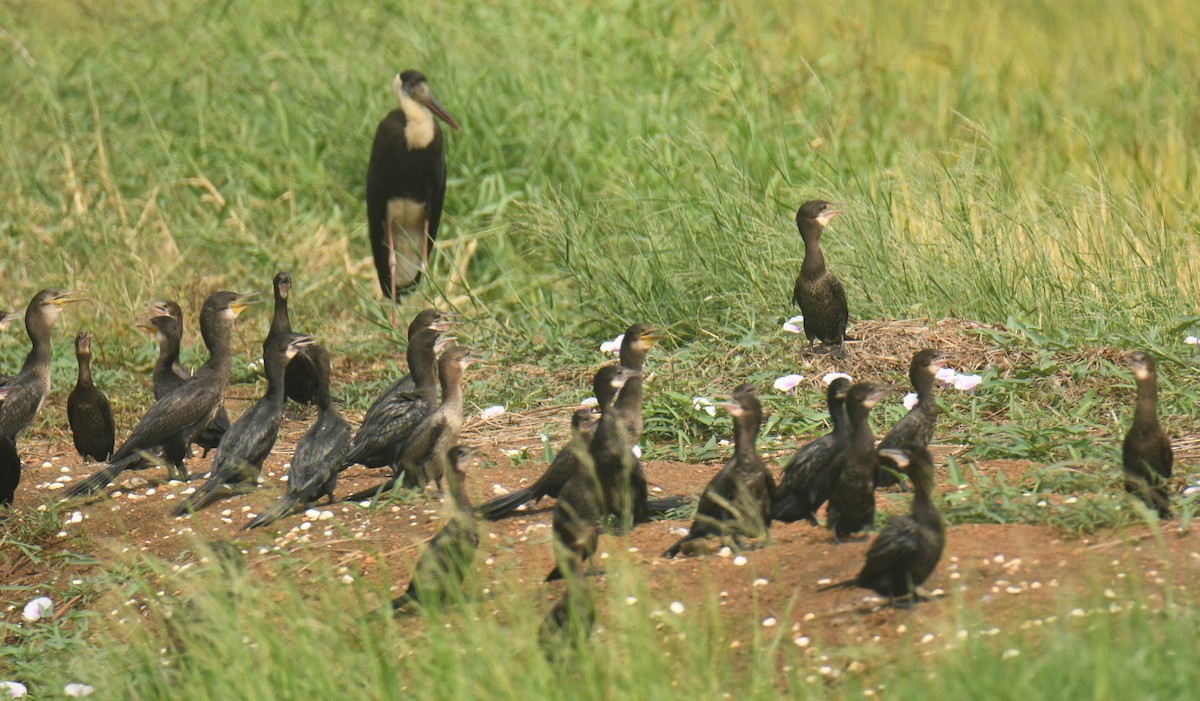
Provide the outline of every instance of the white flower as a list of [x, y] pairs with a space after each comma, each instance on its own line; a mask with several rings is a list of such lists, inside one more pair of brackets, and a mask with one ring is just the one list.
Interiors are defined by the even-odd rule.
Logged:
[[911, 410], [918, 402], [919, 398], [917, 393], [908, 393], [903, 399], [903, 405], [907, 410]]
[[580, 404], [581, 407], [590, 408], [598, 407], [598, 399], [595, 397], [586, 397]]
[[797, 315], [786, 321], [783, 325], [783, 330], [792, 333], [798, 334], [802, 333], [802, 329], [801, 325], [804, 319], [803, 315]]
[[639, 460], [642, 456], [642, 450], [640, 447], [640, 445], [634, 444], [631, 449], [632, 454]]
[[830, 385], [836, 379], [842, 378], [852, 382], [853, 378], [848, 374], [840, 372], [832, 372], [823, 376], [822, 380], [826, 386]]
[[672, 612], [678, 615], [684, 613], [685, 607], [683, 603], [679, 601], [675, 601], [670, 604], [669, 608]]
[[34, 622], [46, 617], [54, 616], [54, 609], [52, 599], [43, 596], [34, 599], [27, 603], [23, 610], [23, 617], [26, 622]]
[[502, 405], [494, 405], [485, 408], [480, 412], [480, 417], [485, 420], [489, 420], [503, 415], [506, 411], [506, 407]]
[[1196, 345], [1200, 346], [1200, 340], [1195, 336], [1187, 336], [1184, 341], [1185, 344], [1192, 345]]
[[776, 379], [774, 383], [774, 388], [778, 391], [788, 393], [792, 393], [794, 389], [804, 378], [801, 374], [789, 374]]
[[943, 367], [937, 371], [936, 378], [941, 381], [948, 384], [953, 382], [953, 380], [957, 373], [953, 368]]
[[972, 390], [982, 382], [982, 377], [979, 375], [964, 375], [960, 374], [955, 376], [952, 382], [956, 390], [963, 391], [968, 391]]
[[90, 695], [94, 692], [94, 688], [92, 686], [80, 683], [69, 683], [64, 688], [64, 692], [67, 696], [76, 697], [81, 697]]
[[711, 416], [715, 417], [716, 413], [716, 409], [712, 402], [706, 398], [697, 396], [692, 399], [693, 410], [703, 410]]
[[600, 347], [601, 352], [606, 353], [611, 353], [615, 355], [619, 355], [620, 349], [624, 338], [624, 334], [621, 334], [610, 341], [603, 342]]
[[13, 681], [0, 681], [0, 696], [7, 695], [8, 698], [21, 698], [27, 695], [27, 689], [25, 685], [19, 682]]

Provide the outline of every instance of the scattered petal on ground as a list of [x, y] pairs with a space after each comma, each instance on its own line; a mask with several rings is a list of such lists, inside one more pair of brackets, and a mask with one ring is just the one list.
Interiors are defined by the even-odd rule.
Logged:
[[953, 368], [943, 367], [937, 371], [936, 376], [937, 379], [945, 383], [951, 383], [957, 374], [957, 373]]
[[852, 383], [853, 379], [849, 374], [840, 372], [831, 372], [824, 375], [822, 379], [825, 385], [830, 385], [835, 379], [843, 378]]
[[581, 407], [589, 408], [593, 408], [598, 406], [598, 399], [595, 397], [588, 397], [583, 400], [580, 404]]
[[493, 405], [485, 408], [480, 412], [480, 417], [485, 420], [489, 420], [502, 415], [506, 412], [506, 407], [502, 405]]
[[19, 682], [11, 681], [0, 681], [0, 696], [5, 696], [8, 698], [21, 698], [27, 695], [27, 689], [25, 685]]
[[786, 321], [783, 325], [782, 329], [788, 332], [798, 334], [802, 333], [801, 325], [803, 321], [803, 315], [797, 315]]
[[908, 393], [903, 399], [903, 404], [906, 409], [911, 410], [917, 403], [919, 399], [917, 393]]
[[804, 379], [802, 375], [796, 374], [791, 374], [780, 377], [774, 381], [774, 388], [778, 391], [787, 393], [791, 393], [798, 384]]
[[692, 407], [696, 410], [703, 410], [711, 416], [716, 416], [716, 408], [709, 399], [697, 396], [692, 398]]
[[81, 697], [91, 695], [95, 689], [91, 686], [80, 683], [69, 683], [64, 688], [64, 692], [67, 696], [76, 697]]
[[968, 391], [972, 390], [982, 382], [982, 377], [979, 375], [960, 375], [953, 377], [953, 385], [957, 391]]
[[23, 617], [26, 622], [34, 622], [44, 617], [49, 617], [54, 615], [54, 609], [52, 599], [43, 596], [34, 599], [27, 603], [23, 611]]
[[607, 353], [611, 353], [615, 355], [619, 354], [621, 345], [625, 334], [621, 334], [610, 341], [603, 342], [600, 347], [601, 352]]

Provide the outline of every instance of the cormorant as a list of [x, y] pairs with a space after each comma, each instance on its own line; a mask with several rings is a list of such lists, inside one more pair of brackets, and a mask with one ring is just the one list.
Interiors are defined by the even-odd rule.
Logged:
[[94, 386], [90, 368], [91, 352], [91, 334], [85, 330], [76, 335], [75, 350], [78, 365], [77, 382], [68, 398], [67, 407], [68, 420], [76, 449], [84, 460], [105, 461], [112, 455], [115, 443], [115, 425], [110, 402], [103, 392]]
[[1126, 492], [1137, 496], [1149, 507], [1156, 510], [1161, 518], [1169, 518], [1171, 513], [1168, 485], [1172, 472], [1173, 452], [1169, 439], [1159, 424], [1157, 414], [1157, 378], [1156, 361], [1151, 355], [1143, 351], [1136, 351], [1129, 356], [1137, 384], [1137, 398], [1133, 422], [1123, 442], [1123, 469]]
[[369, 468], [391, 467], [395, 474], [405, 444], [413, 429], [435, 409], [437, 401], [437, 381], [435, 345], [449, 321], [438, 319], [419, 329], [411, 336], [406, 353], [410, 372], [414, 379], [414, 389], [406, 391], [397, 389], [402, 383], [397, 382], [380, 396], [367, 411], [346, 455], [336, 467], [339, 473], [356, 464], [362, 464]]
[[[845, 291], [838, 279], [827, 271], [819, 242], [821, 235], [829, 221], [840, 213], [832, 204], [821, 200], [811, 200], [803, 204], [797, 212], [796, 221], [805, 246], [805, 254], [800, 273], [796, 280], [792, 302], [800, 307], [803, 317], [803, 328], [809, 343], [810, 352], [832, 352], [837, 357], [845, 357], [844, 344], [848, 313]], [[820, 340], [826, 349], [818, 351], [813, 347], [816, 340]]]
[[722, 542], [741, 548], [741, 538], [768, 538], [772, 514], [772, 501], [775, 488], [774, 480], [757, 452], [756, 443], [762, 418], [762, 410], [753, 385], [743, 384], [736, 388], [729, 401], [721, 404], [732, 414], [735, 426], [735, 454], [709, 482], [700, 499], [694, 520], [687, 534], [663, 553], [663, 557], [674, 558], [690, 542], [716, 535]]
[[[455, 314], [432, 309], [426, 309], [416, 315], [407, 329], [407, 338], [410, 348], [414, 335], [423, 328], [435, 328], [444, 334], [452, 325]], [[382, 394], [379, 401], [390, 394], [397, 392], [413, 392], [416, 388], [416, 381], [412, 372], [411, 361], [409, 367], [409, 372], [397, 380]], [[430, 386], [435, 386], [437, 381], [436, 372], [436, 365], [431, 356], [429, 363], [431, 370], [428, 379]], [[447, 342], [451, 337], [437, 339], [439, 343], [434, 346], [435, 351], [441, 350], [440, 345]]]
[[410, 291], [419, 281], [427, 263], [431, 247], [437, 236], [446, 190], [446, 168], [442, 133], [435, 116], [457, 131], [460, 127], [434, 96], [424, 75], [416, 70], [408, 70], [394, 77], [393, 90], [400, 107], [391, 111], [379, 124], [376, 131], [366, 177], [366, 190], [369, 230], [375, 264], [381, 288], [385, 297], [392, 298]]
[[[593, 455], [598, 441], [613, 440], [613, 425], [620, 431], [620, 422], [612, 408], [614, 400], [625, 384], [638, 372], [619, 365], [607, 365], [600, 368], [594, 376], [593, 389], [602, 416], [590, 442], [581, 430], [573, 432], [572, 445], [566, 449], [579, 455], [577, 469], [560, 491], [553, 511], [552, 520], [555, 565], [545, 580], [552, 581], [577, 570], [582, 571], [582, 563], [590, 559], [597, 547], [600, 529], [606, 513], [603, 489], [596, 473]], [[602, 434], [601, 427], [607, 427]]]
[[457, 445], [450, 448], [446, 455], [447, 468], [446, 473], [451, 513], [444, 527], [436, 534], [418, 560], [406, 592], [392, 601], [392, 609], [397, 610], [413, 604], [429, 606], [434, 602], [441, 606], [451, 603], [461, 594], [461, 586], [475, 556], [479, 541], [477, 521], [465, 487], [466, 464], [475, 451], [467, 446]]
[[267, 388], [263, 397], [234, 423], [223, 438], [206, 481], [196, 492], [172, 509], [172, 515], [179, 516], [201, 509], [221, 497], [244, 493], [255, 487], [264, 462], [275, 444], [282, 421], [282, 415], [285, 402], [284, 377], [287, 363], [305, 348], [313, 344], [314, 338], [308, 335], [290, 334], [277, 336], [269, 342], [263, 357]]
[[375, 497], [388, 491], [401, 479], [406, 486], [425, 488], [431, 483], [436, 483], [440, 489], [449, 450], [458, 443], [463, 423], [463, 381], [466, 368], [477, 361], [466, 348], [454, 346], [444, 351], [438, 363], [438, 371], [442, 392], [442, 403], [415, 427], [405, 440], [395, 465], [395, 474], [377, 488], [365, 490], [349, 497], [347, 501], [359, 501]]
[[315, 398], [318, 412], [316, 421], [301, 437], [296, 446], [288, 473], [286, 494], [273, 505], [247, 524], [244, 529], [261, 527], [289, 514], [295, 507], [317, 501], [322, 496], [327, 496], [331, 503], [337, 476], [336, 469], [349, 447], [351, 438], [351, 429], [336, 407], [330, 391], [330, 357], [322, 346], [315, 344], [306, 348], [308, 357], [313, 361], [317, 381]]
[[[917, 446], [928, 447], [933, 437], [939, 411], [934, 393], [936, 375], [945, 359], [936, 349], [925, 349], [916, 353], [910, 363], [909, 378], [918, 397], [917, 403], [892, 429], [882, 440], [878, 446], [878, 450]], [[877, 469], [875, 478], [876, 488], [887, 487], [902, 484], [895, 473], [889, 470], [881, 463]]]
[[[309, 346], [288, 362], [284, 377], [285, 397], [301, 404], [312, 404], [316, 402], [317, 380], [314, 362], [309, 356], [315, 346]], [[289, 335], [293, 333], [288, 308], [288, 301], [292, 284], [292, 278], [289, 272], [282, 271], [277, 273], [273, 280], [274, 298], [274, 308], [271, 326], [263, 345], [264, 355], [273, 338], [282, 335]]]
[[828, 499], [837, 475], [835, 469], [836, 459], [850, 440], [850, 427], [844, 403], [851, 382], [842, 376], [834, 379], [827, 388], [827, 403], [833, 430], [799, 449], [785, 467], [775, 494], [772, 518], [789, 523], [804, 519], [814, 526], [819, 525], [815, 514]]
[[[183, 328], [182, 310], [176, 302], [168, 300], [153, 303], [150, 308], [153, 316], [151, 322], [158, 333], [160, 352], [154, 368], [153, 385], [156, 400], [191, 378], [191, 374], [179, 361], [179, 350], [182, 344]], [[204, 451], [202, 457], [207, 458], [210, 451], [218, 447], [221, 439], [231, 424], [226, 408], [222, 405], [212, 422], [192, 441]], [[156, 321], [160, 318], [174, 319], [174, 325]], [[178, 455], [187, 456], [187, 444], [184, 444]], [[173, 448], [168, 454], [176, 454]]]
[[[611, 409], [603, 412], [589, 449], [603, 497], [604, 513], [615, 518], [617, 532], [628, 532], [635, 524], [644, 522], [649, 519], [648, 498], [648, 486], [638, 459], [632, 451], [633, 445], [626, 427], [625, 415], [618, 411], [614, 403]], [[626, 372], [621, 375], [624, 384], [631, 377], [640, 375], [640, 371], [625, 368]]]
[[18, 434], [32, 421], [41, 407], [50, 388], [51, 344], [51, 328], [65, 305], [78, 300], [70, 293], [47, 288], [36, 294], [29, 304], [25, 314], [26, 329], [32, 345], [18, 374], [5, 380], [3, 387], [6, 397], [0, 407], [0, 443], [5, 443], [0, 449], [0, 505], [11, 504], [20, 478], [20, 461], [16, 446]]
[[829, 499], [827, 511], [827, 526], [834, 534], [834, 542], [873, 527], [875, 511], [874, 480], [878, 460], [869, 420], [869, 411], [887, 392], [869, 383], [860, 383], [851, 386], [847, 392], [846, 407], [851, 429], [851, 437], [846, 447], [837, 458], [835, 468], [837, 477]]
[[596, 421], [591, 409], [577, 409], [572, 415], [572, 438], [556, 456], [544, 473], [532, 485], [495, 498], [479, 507], [480, 515], [487, 520], [496, 520], [509, 514], [527, 502], [538, 501], [545, 496], [556, 498], [565, 485], [578, 470], [581, 458], [587, 454], [587, 446], [595, 432]]
[[[643, 376], [639, 374], [630, 378], [621, 390], [614, 407], [621, 415], [624, 426], [632, 445], [637, 445], [642, 435], [644, 426], [643, 407]], [[649, 350], [663, 335], [659, 329], [643, 323], [634, 323], [625, 331], [620, 348], [619, 357], [619, 364], [633, 370], [642, 371]]]
[[907, 597], [911, 602], [918, 598], [916, 589], [929, 578], [941, 557], [945, 543], [945, 530], [942, 518], [932, 500], [934, 485], [934, 470], [929, 450], [921, 445], [900, 449], [884, 449], [879, 451], [880, 457], [889, 460], [908, 474], [914, 485], [914, 494], [910, 514], [892, 517], [869, 547], [864, 566], [856, 577], [823, 587], [819, 591], [841, 588], [863, 587], [893, 600]]
[[143, 454], [166, 448], [178, 436], [183, 436], [185, 444], [191, 441], [212, 422], [222, 405], [229, 380], [231, 361], [229, 344], [234, 319], [250, 304], [249, 296], [226, 291], [218, 291], [209, 295], [203, 306], [200, 317], [201, 334], [210, 353], [209, 359], [190, 380], [169, 392], [148, 409], [121, 447], [115, 452], [107, 466], [67, 490], [64, 498], [73, 498], [90, 494], [103, 488], [125, 469], [137, 466]]

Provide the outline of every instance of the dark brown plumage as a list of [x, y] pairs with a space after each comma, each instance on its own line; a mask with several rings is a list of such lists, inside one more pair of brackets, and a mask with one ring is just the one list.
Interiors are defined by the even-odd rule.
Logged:
[[[192, 378], [191, 374], [178, 360], [183, 337], [183, 319], [181, 307], [172, 300], [153, 302], [150, 307], [153, 317], [150, 322], [156, 333], [159, 349], [153, 373], [153, 391], [156, 400], [160, 399], [175, 388]], [[223, 436], [231, 424], [226, 408], [221, 406], [213, 420], [194, 439], [194, 443], [203, 450], [203, 457], [207, 458], [210, 451], [218, 447]], [[183, 458], [188, 454], [188, 444], [166, 446], [165, 453], [184, 480], [188, 478], [186, 470], [183, 466]]]
[[774, 480], [757, 452], [756, 443], [762, 419], [762, 410], [753, 385], [742, 384], [734, 392], [730, 401], [721, 404], [733, 415], [735, 427], [735, 454], [711, 480], [702, 494], [689, 532], [663, 553], [663, 557], [676, 557], [690, 542], [716, 535], [725, 544], [740, 548], [743, 538], [767, 539], [772, 517], [772, 501], [775, 488]]
[[435, 116], [456, 130], [460, 127], [434, 96], [424, 75], [417, 71], [409, 70], [395, 76], [392, 86], [400, 108], [391, 111], [379, 124], [375, 133], [366, 179], [366, 193], [370, 239], [379, 282], [385, 297], [392, 298], [408, 293], [420, 280], [438, 232], [444, 202], [446, 185], [446, 166], [442, 133]]
[[[285, 397], [301, 404], [315, 404], [318, 380], [314, 361], [308, 355], [313, 346], [309, 345], [287, 363], [284, 379]], [[267, 351], [267, 347], [275, 337], [293, 333], [288, 306], [292, 284], [292, 275], [288, 272], [282, 271], [277, 273], [273, 280], [274, 300], [274, 308], [271, 326], [263, 344], [264, 356]]]
[[[887, 433], [878, 446], [878, 450], [917, 447], [928, 447], [932, 440], [939, 411], [934, 390], [936, 374], [945, 360], [936, 349], [925, 349], [916, 353], [911, 360], [909, 371], [909, 379], [918, 397], [917, 404]], [[884, 488], [903, 483], [896, 474], [881, 464], [876, 471], [876, 488]]]
[[874, 478], [878, 460], [869, 420], [869, 411], [885, 395], [884, 391], [869, 383], [860, 383], [851, 386], [847, 392], [846, 407], [851, 429], [850, 441], [836, 460], [837, 477], [829, 499], [827, 511], [827, 528], [833, 532], [835, 542], [859, 532], [873, 528], [875, 512]]
[[930, 452], [920, 445], [908, 448], [880, 450], [880, 456], [907, 472], [914, 485], [914, 496], [909, 514], [891, 518], [868, 549], [865, 563], [857, 577], [824, 587], [817, 591], [839, 588], [864, 587], [894, 600], [900, 598], [917, 599], [916, 589], [929, 578], [941, 557], [945, 543], [945, 530], [942, 518], [932, 500], [934, 485], [934, 471]]
[[[827, 270], [819, 240], [828, 222], [840, 213], [832, 204], [821, 200], [813, 200], [804, 203], [797, 212], [796, 220], [805, 248], [804, 260], [795, 284], [792, 302], [800, 307], [803, 317], [803, 327], [811, 352], [831, 352], [838, 357], [844, 357], [845, 353], [843, 346], [848, 318], [848, 309], [844, 288], [838, 279]], [[819, 340], [825, 347], [819, 350], [815, 348], [814, 342]]]
[[1130, 359], [1137, 385], [1137, 397], [1133, 422], [1123, 442], [1123, 469], [1126, 491], [1140, 498], [1148, 507], [1156, 510], [1162, 518], [1170, 518], [1171, 512], [1168, 484], [1171, 476], [1173, 461], [1173, 451], [1169, 439], [1159, 424], [1157, 414], [1157, 372], [1155, 359], [1146, 352], [1138, 351], [1131, 354]]
[[461, 597], [461, 586], [470, 568], [479, 544], [478, 524], [466, 490], [466, 464], [475, 451], [459, 444], [447, 452], [447, 468], [445, 474], [448, 485], [450, 515], [444, 527], [436, 534], [418, 560], [406, 592], [392, 601], [392, 609], [399, 609], [414, 604], [426, 607], [437, 605], [443, 607]]
[[563, 488], [579, 468], [581, 458], [587, 454], [587, 446], [595, 432], [596, 422], [590, 409], [578, 409], [572, 415], [572, 437], [559, 452], [543, 474], [531, 485], [500, 496], [479, 506], [480, 516], [487, 520], [494, 520], [504, 517], [528, 502], [536, 502], [546, 496], [557, 498]]
[[86, 330], [79, 333], [75, 340], [75, 351], [78, 365], [76, 385], [68, 397], [67, 408], [68, 421], [76, 449], [84, 460], [105, 461], [112, 455], [115, 443], [115, 424], [110, 403], [105, 394], [94, 385], [91, 373], [91, 334]]
[[833, 380], [827, 389], [827, 404], [832, 425], [831, 431], [801, 448], [786, 465], [775, 493], [772, 518], [789, 523], [804, 519], [814, 526], [818, 525], [816, 513], [828, 499], [837, 476], [835, 469], [836, 459], [849, 442], [851, 431], [844, 404], [851, 382], [842, 376]]

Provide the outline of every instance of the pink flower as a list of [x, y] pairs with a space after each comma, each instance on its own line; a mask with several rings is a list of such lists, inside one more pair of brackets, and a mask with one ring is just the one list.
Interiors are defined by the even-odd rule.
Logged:
[[937, 371], [936, 378], [941, 381], [948, 384], [952, 383], [957, 373], [953, 368], [943, 367]]
[[956, 390], [963, 391], [971, 391], [983, 381], [981, 375], [967, 375], [959, 374], [954, 377], [952, 383]]
[[611, 353], [615, 355], [619, 355], [624, 336], [624, 334], [621, 334], [610, 341], [603, 342], [600, 347], [601, 352], [606, 353]]
[[797, 374], [789, 374], [776, 379], [774, 383], [774, 388], [778, 391], [786, 393], [793, 393], [795, 387], [805, 378], [801, 375]]
[[797, 315], [787, 320], [782, 327], [783, 330], [788, 332], [798, 334], [802, 333], [802, 329], [801, 325], [804, 319], [803, 315]]

